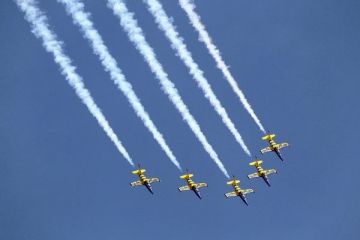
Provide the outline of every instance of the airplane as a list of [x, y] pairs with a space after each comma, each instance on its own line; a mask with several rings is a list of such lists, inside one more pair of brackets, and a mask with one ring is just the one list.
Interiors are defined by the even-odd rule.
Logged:
[[193, 176], [193, 174], [187, 171], [187, 173], [183, 175], [180, 176], [180, 178], [185, 180], [187, 183], [187, 185], [179, 187], [178, 189], [180, 192], [190, 190], [192, 190], [196, 195], [199, 199], [203, 199], [202, 198], [200, 194], [199, 188], [203, 187], [207, 187], [209, 185], [206, 183], [196, 183], [191, 179]]
[[260, 150], [262, 154], [268, 152], [272, 151], [276, 153], [276, 154], [280, 159], [281, 161], [285, 161], [284, 160], [281, 154], [280, 149], [284, 147], [288, 147], [289, 145], [289, 144], [285, 142], [283, 143], [276, 143], [274, 139], [273, 138], [277, 135], [273, 134], [270, 134], [270, 133], [262, 137], [263, 140], [267, 140], [268, 141], [270, 146], [267, 147]]
[[256, 160], [254, 161], [249, 163], [250, 166], [255, 166], [256, 170], [256, 172], [248, 175], [249, 180], [250, 179], [258, 177], [261, 177], [270, 188], [270, 184], [267, 175], [274, 173], [276, 173], [278, 172], [274, 169], [270, 169], [266, 170], [261, 167], [261, 164], [264, 162], [261, 160]]
[[236, 179], [233, 175], [233, 179], [227, 182], [228, 185], [232, 185], [232, 186], [234, 190], [233, 192], [225, 193], [225, 196], [226, 198], [239, 196], [246, 205], [248, 205], [248, 203], [246, 199], [245, 195], [249, 193], [253, 193], [255, 191], [252, 189], [243, 189], [238, 186], [238, 185], [240, 182], [240, 180]]
[[140, 180], [133, 182], [130, 183], [130, 184], [132, 187], [137, 186], [144, 185], [148, 190], [151, 194], [155, 194], [154, 193], [152, 189], [151, 183], [156, 182], [160, 182], [160, 179], [158, 178], [148, 178], [144, 175], [145, 169], [141, 169], [140, 164], [137, 170], [132, 171], [132, 174], [138, 175], [138, 176]]

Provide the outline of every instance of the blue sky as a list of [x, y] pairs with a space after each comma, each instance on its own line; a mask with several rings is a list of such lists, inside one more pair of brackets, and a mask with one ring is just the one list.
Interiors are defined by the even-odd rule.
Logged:
[[[134, 12], [149, 41], [189, 108], [230, 173], [240, 177], [242, 186], [254, 188], [255, 194], [248, 195], [249, 207], [245, 206], [240, 199], [225, 199], [223, 193], [231, 190], [225, 183], [226, 179], [209, 157], [160, 88], [158, 83], [141, 56], [131, 44], [115, 17], [103, 1], [87, 1], [86, 8], [108, 47], [154, 121], [182, 165], [195, 173], [194, 180], [209, 182], [209, 187], [201, 192], [204, 198], [201, 202], [191, 193], [179, 193], [176, 188], [183, 184], [178, 172], [134, 113], [124, 96], [114, 85], [78, 29], [66, 14], [63, 6], [54, 1], [42, 1], [38, 4], [47, 14], [52, 28], [63, 42], [66, 52], [72, 59], [89, 90], [134, 160], [148, 169], [148, 175], [161, 177], [162, 182], [154, 185], [155, 195], [151, 195], [143, 188], [129, 188], [128, 183], [136, 179], [130, 172], [131, 168], [112, 144], [60, 73], [52, 58], [33, 35], [28, 24], [14, 2], [4, 0], [0, 5], [1, 60], [0, 83], [0, 190], [0, 239], [144, 239], [229, 239], [242, 237], [250, 240], [273, 236], [279, 239], [357, 239], [360, 221], [358, 168], [360, 164], [357, 155], [359, 111], [360, 37], [360, 3], [354, 0], [290, 1], [196, 1], [197, 10], [234, 76], [266, 128], [277, 133], [279, 141], [288, 141], [292, 147], [284, 150], [286, 162], [282, 163], [271, 154], [264, 156], [264, 167], [277, 169], [279, 173], [271, 177], [272, 187], [268, 188], [260, 179], [249, 181], [245, 176], [254, 170], [247, 165], [250, 160], [245, 154], [208, 103], [180, 60], [175, 56], [163, 34], [157, 27], [142, 1], [127, 1], [129, 9]], [[219, 71], [176, 1], [163, 1], [164, 8], [173, 19], [190, 50], [252, 152], [256, 153], [266, 143], [261, 141], [261, 133], [239, 102]]]

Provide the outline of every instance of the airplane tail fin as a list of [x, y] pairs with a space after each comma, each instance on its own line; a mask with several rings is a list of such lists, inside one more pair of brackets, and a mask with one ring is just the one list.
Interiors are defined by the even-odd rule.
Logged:
[[264, 136], [263, 135], [262, 140], [269, 140], [275, 137], [277, 135], [273, 134], [268, 134]]
[[251, 166], [259, 165], [263, 163], [263, 161], [262, 160], [259, 160], [251, 162], [248, 164]]
[[133, 171], [132, 170], [132, 174], [140, 174], [145, 172], [147, 170], [143, 169], [138, 169]]
[[233, 185], [234, 184], [240, 183], [240, 180], [236, 179], [232, 179], [234, 180], [227, 181], [228, 186], [229, 185]]
[[193, 174], [191, 173], [186, 173], [188, 174], [181, 175], [180, 178], [183, 179], [187, 179], [193, 177]]

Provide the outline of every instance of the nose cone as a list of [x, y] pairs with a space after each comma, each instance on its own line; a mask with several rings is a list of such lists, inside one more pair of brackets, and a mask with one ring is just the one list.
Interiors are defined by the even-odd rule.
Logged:
[[269, 181], [266, 175], [263, 175], [262, 177], [265, 183], [270, 187], [271, 186]]
[[155, 194], [154, 193], [150, 184], [148, 183], [145, 184], [145, 185], [148, 190], [151, 194]]
[[193, 191], [199, 199], [203, 199], [202, 198], [198, 189], [197, 188], [193, 188]]
[[281, 152], [277, 149], [276, 148], [275, 152], [277, 156], [278, 156], [281, 161], [284, 161], [283, 156], [282, 158]]
[[239, 195], [239, 196], [246, 205], [248, 206], [248, 203], [244, 195], [243, 194]]

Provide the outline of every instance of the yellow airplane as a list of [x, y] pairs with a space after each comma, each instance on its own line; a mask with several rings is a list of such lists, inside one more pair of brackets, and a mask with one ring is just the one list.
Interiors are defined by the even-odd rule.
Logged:
[[240, 182], [240, 180], [239, 180], [234, 177], [233, 178], [233, 179], [227, 182], [228, 185], [232, 185], [232, 186], [234, 190], [233, 192], [225, 193], [226, 198], [239, 196], [247, 206], [248, 204], [245, 195], [249, 193], [253, 193], [255, 191], [252, 189], [243, 189], [238, 185]]
[[178, 189], [180, 192], [190, 190], [192, 190], [196, 195], [199, 199], [203, 199], [202, 198], [200, 194], [199, 188], [203, 187], [207, 187], [209, 185], [206, 183], [196, 183], [191, 179], [193, 176], [193, 174], [188, 172], [185, 174], [180, 176], [180, 178], [185, 180], [187, 183], [187, 185], [179, 187]]
[[140, 165], [139, 163], [139, 168], [136, 170], [132, 171], [132, 174], [138, 175], [138, 176], [140, 180], [133, 182], [130, 183], [131, 187], [143, 185], [148, 189], [151, 194], [154, 194], [152, 188], [151, 183], [156, 182], [160, 182], [160, 179], [158, 178], [148, 178], [144, 175], [145, 169], [141, 169]]
[[270, 146], [267, 147], [260, 150], [262, 154], [268, 152], [272, 151], [276, 153], [276, 155], [281, 159], [279, 160], [284, 161], [281, 154], [280, 149], [284, 147], [288, 147], [289, 145], [289, 144], [285, 142], [283, 143], [276, 143], [274, 139], [273, 138], [277, 135], [273, 134], [268, 134], [262, 137], [262, 139], [268, 141]]
[[261, 164], [264, 162], [261, 160], [256, 160], [248, 164], [251, 166], [255, 166], [256, 170], [256, 172], [248, 175], [249, 180], [250, 179], [258, 177], [261, 177], [265, 182], [269, 187], [270, 185], [267, 175], [275, 173], [277, 173], [278, 172], [274, 169], [272, 169], [264, 170], [261, 166]]

